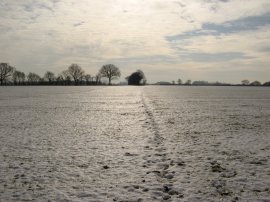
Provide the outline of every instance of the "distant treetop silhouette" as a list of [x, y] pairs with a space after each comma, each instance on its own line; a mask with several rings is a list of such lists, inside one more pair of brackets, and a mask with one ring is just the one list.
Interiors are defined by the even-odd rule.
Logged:
[[131, 74], [130, 76], [126, 77], [127, 82], [128, 80], [128, 85], [145, 85], [146, 83], [146, 78], [143, 72], [144, 71], [138, 70], [137, 71]]

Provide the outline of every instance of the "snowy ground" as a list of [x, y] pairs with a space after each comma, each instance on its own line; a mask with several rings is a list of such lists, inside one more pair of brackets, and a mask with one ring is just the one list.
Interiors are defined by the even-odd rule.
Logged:
[[117, 87], [0, 87], [0, 201], [270, 201], [270, 88], [216, 87], [160, 87], [156, 86], [134, 87], [121, 86]]

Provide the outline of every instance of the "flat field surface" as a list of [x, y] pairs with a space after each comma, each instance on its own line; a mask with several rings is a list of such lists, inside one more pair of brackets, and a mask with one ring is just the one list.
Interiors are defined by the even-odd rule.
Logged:
[[0, 87], [0, 201], [142, 201], [270, 201], [270, 88], [242, 87], [209, 87], [151, 86], [138, 87], [126, 86], [96, 87]]

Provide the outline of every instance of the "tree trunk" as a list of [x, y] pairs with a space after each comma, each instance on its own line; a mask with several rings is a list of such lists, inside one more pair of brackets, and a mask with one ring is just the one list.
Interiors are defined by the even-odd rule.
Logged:
[[109, 85], [111, 85], [111, 77], [109, 77]]

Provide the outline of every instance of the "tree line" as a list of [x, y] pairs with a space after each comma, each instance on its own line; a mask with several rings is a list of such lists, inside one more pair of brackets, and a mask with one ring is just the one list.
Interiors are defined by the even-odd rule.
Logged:
[[255, 80], [257, 81], [250, 82], [250, 81], [246, 79], [241, 81], [241, 84], [233, 84], [220, 82], [216, 81], [218, 82], [199, 81], [194, 81], [188, 80], [184, 82], [180, 79], [176, 80], [178, 81], [165, 82], [157, 82], [156, 85], [185, 85], [202, 86], [270, 86], [270, 81], [264, 83], [260, 83], [262, 82]]
[[72, 64], [65, 70], [56, 76], [54, 72], [48, 71], [46, 72], [43, 77], [33, 72], [29, 72], [27, 75], [23, 72], [18, 70], [14, 67], [6, 63], [0, 63], [0, 85], [98, 85], [105, 84], [100, 80], [103, 78], [108, 78], [108, 84], [111, 85], [112, 80], [119, 78], [121, 75], [119, 68], [112, 64], [107, 64], [102, 66], [97, 74], [93, 76], [89, 74], [85, 73], [85, 71], [77, 64]]
[[[102, 78], [108, 78], [108, 84], [111, 85], [113, 80], [118, 79], [121, 75], [119, 68], [112, 64], [107, 64], [102, 66], [96, 75], [92, 76], [93, 75], [88, 74], [77, 64], [72, 64], [65, 70], [56, 76], [53, 72], [49, 71], [46, 72], [43, 77], [33, 72], [29, 72], [27, 75], [23, 72], [18, 70], [14, 67], [6, 63], [0, 63], [0, 85], [103, 85], [106, 83], [102, 82]], [[194, 81], [188, 80], [184, 82], [180, 78], [176, 81], [168, 82], [157, 82], [156, 85], [181, 85], [220, 86], [231, 86], [232, 84], [217, 82], [211, 83], [207, 81]], [[145, 85], [147, 81], [145, 75], [142, 70], [137, 70], [137, 71], [126, 77], [127, 83], [130, 85]], [[251, 82], [246, 79], [241, 81], [241, 84], [236, 85], [249, 86], [270, 86], [270, 81], [263, 83], [256, 81]]]
[[255, 80], [257, 81], [249, 82], [251, 81], [244, 79], [246, 80], [242, 80], [241, 84], [244, 86], [270, 86], [270, 81], [264, 83], [260, 83], [262, 82]]

